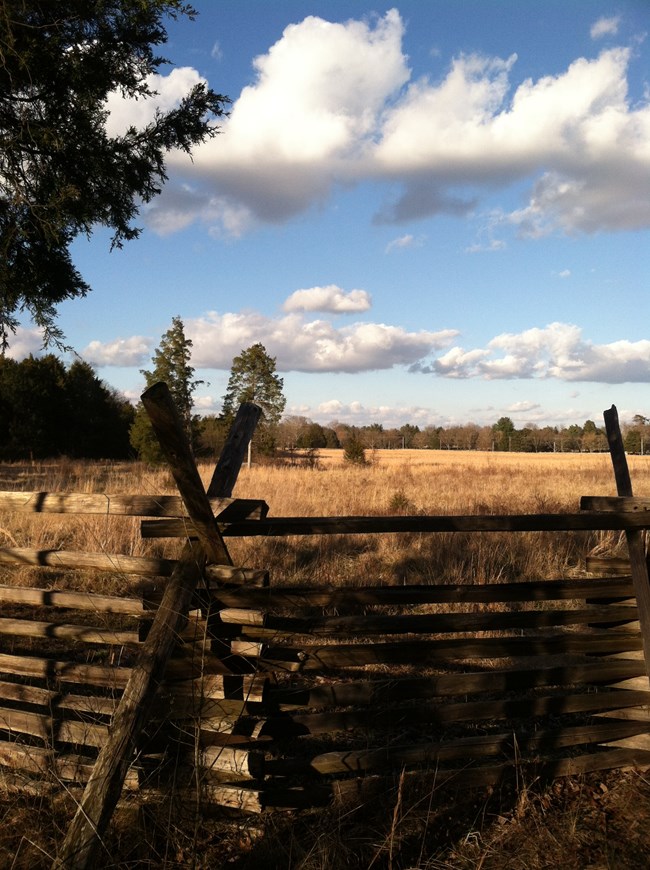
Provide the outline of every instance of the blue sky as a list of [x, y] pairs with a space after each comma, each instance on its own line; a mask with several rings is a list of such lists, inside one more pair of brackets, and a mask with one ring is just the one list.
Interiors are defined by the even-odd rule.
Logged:
[[[288, 412], [323, 422], [418, 424], [491, 423], [506, 414], [519, 426], [596, 421], [613, 402], [623, 419], [650, 412], [650, 65], [648, 0], [421, 0], [388, 6], [346, 0], [195, 0], [199, 19], [170, 24], [166, 55], [173, 62], [156, 84], [159, 104], [169, 108], [199, 78], [233, 101], [219, 136], [197, 149], [193, 161], [170, 154], [168, 183], [161, 197], [141, 213], [142, 237], [112, 254], [105, 231], [73, 244], [74, 260], [94, 291], [86, 298], [60, 306], [60, 324], [70, 344], [110, 384], [136, 399], [144, 386], [141, 374], [174, 315], [180, 315], [193, 342], [193, 363], [206, 383], [195, 394], [199, 413], [218, 413], [233, 356], [259, 340], [275, 358], [284, 381]], [[152, 104], [128, 104], [116, 95], [110, 102], [110, 126], [116, 132], [151, 116]], [[24, 323], [11, 348], [16, 356], [37, 350], [40, 338]]]

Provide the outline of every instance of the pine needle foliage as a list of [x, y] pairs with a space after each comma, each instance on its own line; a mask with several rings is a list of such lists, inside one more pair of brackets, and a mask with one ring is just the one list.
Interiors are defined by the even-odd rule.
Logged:
[[[148, 388], [161, 381], [167, 384], [184, 426], [185, 432], [191, 445], [195, 442], [196, 430], [196, 422], [192, 413], [194, 389], [204, 382], [194, 378], [195, 369], [190, 365], [192, 342], [185, 334], [183, 321], [179, 316], [175, 316], [170, 327], [163, 335], [159, 347], [155, 350], [152, 360], [153, 366], [151, 370], [141, 370]], [[130, 433], [131, 443], [142, 460], [156, 464], [163, 461], [163, 456], [143, 405], [139, 403], [136, 412], [136, 417]]]
[[190, 153], [193, 147], [219, 132], [212, 119], [222, 117], [228, 100], [200, 83], [190, 88], [173, 109], [156, 111], [151, 121], [115, 134], [109, 126], [108, 98], [113, 95], [142, 100], [154, 97], [153, 78], [167, 62], [158, 52], [167, 39], [165, 19], [193, 18], [196, 10], [182, 0], [2, 0], [0, 7], [0, 269], [0, 342], [4, 348], [19, 322], [16, 315], [25, 311], [44, 332], [46, 339], [61, 344], [62, 334], [55, 321], [58, 303], [83, 296], [91, 289], [71, 260], [70, 246], [74, 239], [102, 225], [112, 232], [112, 248], [137, 237], [141, 231], [135, 222], [142, 204], [152, 201], [166, 180], [165, 155], [174, 148]]

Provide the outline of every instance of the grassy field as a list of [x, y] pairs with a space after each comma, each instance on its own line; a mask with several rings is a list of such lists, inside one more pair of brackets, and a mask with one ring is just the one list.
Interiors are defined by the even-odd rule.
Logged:
[[[293, 818], [280, 814], [243, 823], [226, 815], [194, 824], [145, 810], [114, 825], [101, 867], [339, 868], [514, 868], [646, 868], [650, 846], [650, 782], [635, 771], [562, 780], [549, 786], [523, 781], [508, 791], [453, 794], [432, 789], [420, 794], [398, 789], [368, 808], [306, 812]], [[615, 495], [615, 486], [608, 454], [522, 454], [401, 450], [368, 452], [368, 466], [346, 466], [341, 451], [321, 451], [316, 469], [259, 465], [242, 470], [234, 495], [265, 499], [273, 516], [449, 514], [577, 512], [581, 495]], [[346, 537], [230, 540], [229, 545], [235, 564], [271, 569], [271, 583], [382, 584], [457, 582], [487, 583], [505, 580], [581, 576], [587, 552], [622, 552], [622, 540], [615, 533], [574, 533], [361, 535]], [[137, 520], [105, 517], [63, 517], [0, 514], [0, 546], [68, 549], [139, 555], [177, 555], [180, 542], [142, 541]], [[138, 465], [91, 465], [61, 463], [0, 466], [0, 489], [149, 494], [175, 493], [175, 487], [167, 470], [152, 471]], [[0, 867], [46, 867], [63, 834], [71, 809], [69, 800], [53, 806], [46, 798], [13, 798], [0, 801]], [[4, 568], [0, 582], [27, 585], [47, 584], [122, 593], [138, 586], [138, 580], [120, 575], [59, 574]], [[629, 457], [635, 495], [650, 496], [650, 457]], [[213, 468], [201, 466], [202, 479], [208, 481]]]

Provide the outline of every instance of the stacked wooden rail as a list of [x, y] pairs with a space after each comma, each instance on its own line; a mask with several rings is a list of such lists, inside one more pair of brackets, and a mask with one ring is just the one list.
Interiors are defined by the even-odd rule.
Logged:
[[[527, 765], [551, 775], [650, 762], [648, 707], [650, 696], [633, 585], [629, 577], [511, 583], [377, 587], [298, 588], [275, 585], [266, 571], [207, 565], [152, 715], [124, 785], [149, 795], [163, 794], [172, 773], [176, 786], [199, 788], [201, 800], [253, 811], [271, 807], [298, 807], [373, 788], [380, 774], [425, 770], [436, 781], [484, 783], [508, 775]], [[0, 755], [4, 788], [38, 789], [43, 776], [52, 789], [86, 782], [165, 587], [163, 579], [145, 584], [141, 597], [112, 597], [74, 591], [0, 587]], [[0, 495], [0, 508], [41, 513], [80, 511], [126, 516], [175, 516], [193, 534], [181, 500], [173, 497], [84, 496], [13, 492]], [[15, 549], [0, 550], [0, 563], [19, 565], [106, 570], [163, 578], [174, 570], [175, 560]], [[264, 502], [226, 499], [211, 502], [225, 534], [224, 511], [237, 524], [269, 526]], [[602, 510], [623, 507], [636, 529], [647, 525], [650, 512], [638, 510], [643, 501], [604, 503], [592, 500], [583, 503]], [[557, 516], [556, 523], [571, 526], [573, 514]], [[424, 518], [434, 525], [459, 518]], [[499, 529], [499, 517], [488, 517], [492, 529]]]
[[[154, 714], [126, 780], [126, 788], [149, 797], [163, 794], [172, 776], [180, 794], [192, 787], [202, 800], [252, 811], [273, 807], [299, 807], [365, 792], [377, 785], [379, 774], [426, 771], [433, 784], [449, 781], [482, 784], [526, 770], [554, 775], [650, 762], [647, 709], [650, 701], [632, 585], [626, 578], [501, 584], [339, 588], [332, 589], [223, 585], [224, 568], [196, 593], [190, 618], [167, 669]], [[32, 790], [80, 785], [87, 780], [156, 604], [156, 589], [147, 589], [142, 599], [15, 587], [0, 587], [4, 617], [1, 622], [0, 751], [4, 788]], [[264, 572], [249, 572], [249, 581], [264, 583]]]
[[650, 696], [631, 581], [621, 578], [610, 580], [550, 581], [506, 584], [336, 588], [208, 588], [199, 594], [205, 644], [219, 651], [202, 653], [202, 666], [208, 670], [225, 660], [244, 673], [195, 683], [200, 712], [192, 738], [207, 769], [213, 760], [223, 780], [223, 753], [232, 749], [231, 789], [241, 778], [240, 805], [249, 809], [304, 806], [341, 796], [362, 794], [377, 785], [379, 774], [425, 771], [432, 784], [450, 781], [483, 784], [520, 772], [522, 767], [552, 776], [635, 764], [650, 765], [647, 707]]
[[[33, 791], [84, 783], [90, 777], [99, 748], [106, 742], [111, 722], [151, 622], [152, 606], [144, 594], [113, 596], [78, 591], [0, 585], [0, 785], [3, 789]], [[0, 492], [0, 510], [51, 515], [55, 513], [127, 517], [138, 516], [174, 516], [188, 523], [187, 513], [180, 497]], [[10, 548], [0, 550], [0, 564], [6, 566], [107, 572], [123, 576], [127, 587], [140, 577], [169, 577], [178, 560], [99, 553]], [[164, 763], [170, 752], [155, 727], [156, 739], [144, 739], [124, 785], [159, 792], [164, 779]], [[259, 500], [211, 499], [211, 507], [217, 517], [264, 517], [268, 507]], [[264, 582], [265, 573], [215, 565], [205, 571], [214, 581], [228, 584]], [[179, 653], [182, 658], [183, 638], [179, 638]]]

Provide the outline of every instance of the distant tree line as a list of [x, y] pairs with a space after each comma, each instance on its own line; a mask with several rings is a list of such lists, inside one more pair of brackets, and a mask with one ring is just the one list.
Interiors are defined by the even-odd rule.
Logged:
[[[601, 452], [609, 450], [604, 427], [599, 427], [590, 419], [582, 425], [573, 424], [566, 427], [538, 426], [533, 425], [517, 428], [510, 417], [501, 417], [495, 424], [482, 426], [472, 423], [448, 427], [429, 426], [423, 427], [408, 423], [396, 428], [385, 428], [380, 422], [358, 427], [334, 420], [324, 427], [305, 417], [293, 416], [284, 419], [278, 426], [277, 443], [286, 449], [295, 448], [345, 447], [351, 441], [361, 444], [365, 450], [414, 448], [422, 449], [503, 451], [518, 452]], [[636, 414], [631, 423], [622, 424], [625, 449], [631, 453], [650, 453], [650, 419]]]
[[[193, 413], [192, 393], [199, 383], [190, 364], [192, 342], [185, 335], [182, 321], [176, 316], [154, 354], [152, 369], [141, 371], [148, 386], [159, 380], [167, 381], [192, 447], [198, 458], [218, 457], [240, 401], [255, 401], [263, 406], [263, 415], [254, 439], [255, 454], [281, 454], [283, 460], [298, 456], [298, 451], [316, 451], [323, 448], [341, 448], [348, 462], [366, 462], [366, 450], [414, 448], [418, 449], [529, 452], [600, 452], [608, 450], [604, 427], [599, 427], [591, 420], [563, 427], [530, 425], [518, 429], [510, 417], [501, 417], [492, 425], [425, 426], [406, 423], [399, 427], [386, 428], [379, 422], [357, 427], [334, 420], [326, 426], [303, 416], [281, 416], [285, 406], [282, 379], [275, 373], [275, 361], [260, 343], [252, 346], [235, 357], [221, 415], [198, 416]], [[78, 359], [68, 366], [52, 354], [36, 358], [31, 356], [19, 362], [0, 355], [0, 460], [40, 459], [62, 456], [93, 459], [136, 458], [155, 463], [163, 460], [141, 402], [136, 407], [98, 377], [90, 365]], [[650, 454], [650, 418], [639, 414], [622, 426], [625, 450], [630, 453]]]
[[129, 442], [129, 431], [135, 411], [130, 403], [98, 378], [91, 366], [82, 361], [75, 361], [68, 368], [53, 354], [38, 358], [31, 356], [19, 362], [0, 355], [0, 459], [17, 460], [66, 456], [74, 458], [126, 458], [133, 454]]

